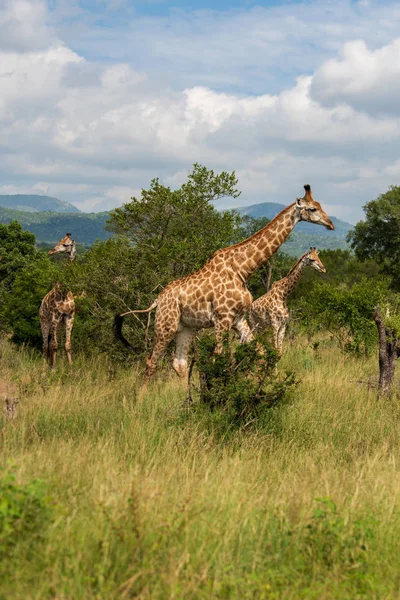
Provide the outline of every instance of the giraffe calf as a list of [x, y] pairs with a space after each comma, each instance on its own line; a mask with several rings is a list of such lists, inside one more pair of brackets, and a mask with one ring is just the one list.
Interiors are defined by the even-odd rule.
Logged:
[[271, 326], [273, 333], [273, 343], [280, 356], [282, 355], [283, 342], [287, 325], [290, 319], [287, 304], [287, 298], [292, 292], [299, 281], [304, 268], [308, 266], [317, 270], [317, 271], [325, 273], [326, 269], [319, 258], [316, 248], [310, 248], [310, 250], [303, 255], [293, 267], [286, 277], [274, 283], [268, 292], [253, 302], [249, 311], [249, 321], [252, 331], [265, 329], [267, 326]]

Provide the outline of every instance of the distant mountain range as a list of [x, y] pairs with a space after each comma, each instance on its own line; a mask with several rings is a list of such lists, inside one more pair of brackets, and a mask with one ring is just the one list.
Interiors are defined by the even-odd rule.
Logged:
[[77, 213], [81, 212], [78, 208], [71, 204], [53, 197], [42, 195], [16, 194], [14, 195], [0, 195], [0, 206], [9, 209], [27, 212], [46, 212], [69, 213]]
[[82, 243], [86, 245], [92, 245], [97, 239], [106, 240], [112, 235], [104, 229], [106, 222], [109, 218], [109, 212], [96, 213], [68, 212], [28, 212], [8, 209], [0, 207], [0, 223], [8, 224], [13, 220], [19, 221], [23, 228], [35, 234], [38, 243], [49, 243], [53, 244], [64, 236], [67, 232], [71, 232], [73, 237], [78, 243]]
[[[286, 242], [282, 246], [282, 250], [286, 253], [295, 256], [301, 255], [311, 246], [315, 246], [320, 249], [348, 249], [349, 247], [346, 241], [347, 234], [354, 226], [335, 217], [330, 216], [335, 226], [335, 230], [331, 231], [314, 224], [303, 222], [298, 223]], [[236, 209], [242, 214], [245, 214], [255, 218], [266, 217], [271, 220], [286, 207], [282, 204], [265, 202]]]
[[[84, 213], [71, 204], [49, 196], [29, 195], [0, 195], [0, 223], [8, 223], [13, 220], [19, 221], [24, 228], [34, 233], [39, 243], [54, 243], [64, 236], [66, 232], [71, 232], [75, 240], [86, 245], [92, 245], [96, 239], [104, 240], [109, 238], [110, 234], [104, 228], [109, 216], [109, 212], [95, 213]], [[320, 249], [348, 248], [346, 237], [352, 225], [335, 217], [331, 217], [335, 225], [335, 231], [329, 231], [322, 227], [307, 223], [299, 223], [282, 247], [283, 251], [290, 255], [297, 256], [304, 252], [311, 246], [315, 246]], [[246, 214], [253, 217], [266, 217], [270, 220], [286, 207], [282, 204], [266, 202], [236, 209], [242, 214]]]

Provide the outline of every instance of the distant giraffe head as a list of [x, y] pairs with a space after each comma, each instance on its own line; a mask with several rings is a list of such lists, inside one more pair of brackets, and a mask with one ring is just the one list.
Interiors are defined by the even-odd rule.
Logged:
[[51, 255], [57, 253], [67, 253], [68, 259], [71, 263], [74, 259], [76, 254], [76, 242], [71, 239], [71, 233], [66, 233], [65, 237], [60, 240], [54, 247], [53, 249], [49, 250], [48, 254]]
[[317, 270], [318, 271], [323, 273], [327, 272], [322, 262], [319, 257], [318, 252], [314, 246], [314, 248], [310, 248], [309, 252], [305, 254], [303, 259], [306, 265]]
[[296, 198], [296, 206], [298, 215], [300, 221], [304, 221], [325, 226], [328, 230], [334, 230], [334, 225], [331, 220], [321, 207], [320, 203], [314, 200], [312, 194], [310, 185], [304, 185], [305, 193], [304, 198]]

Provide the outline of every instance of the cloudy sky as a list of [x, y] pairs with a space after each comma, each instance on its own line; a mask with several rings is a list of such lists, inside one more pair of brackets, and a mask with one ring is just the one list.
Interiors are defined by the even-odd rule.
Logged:
[[[242, 194], [235, 206], [273, 200], [289, 205], [302, 191], [302, 184], [310, 182], [316, 197], [332, 214], [354, 223], [362, 216], [362, 204], [400, 182], [400, 2], [381, 0], [326, 0], [286, 1], [273, 0], [0, 0], [0, 193], [43, 193], [70, 201], [84, 211], [106, 210], [127, 202], [155, 177], [173, 187], [181, 184], [195, 161], [217, 171], [236, 169]], [[233, 207], [232, 201], [222, 200], [219, 207]]]

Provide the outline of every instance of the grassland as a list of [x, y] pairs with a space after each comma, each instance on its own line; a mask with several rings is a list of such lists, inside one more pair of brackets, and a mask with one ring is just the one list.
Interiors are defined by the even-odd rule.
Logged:
[[178, 380], [165, 371], [142, 399], [138, 397], [138, 372], [112, 369], [101, 359], [88, 362], [79, 357], [70, 371], [61, 363], [54, 373], [42, 378], [40, 358], [27, 351], [17, 352], [3, 339], [0, 348], [2, 389], [12, 395], [19, 388], [19, 412], [13, 421], [0, 417], [1, 489], [9, 501], [0, 500], [0, 598], [69, 600], [121, 598], [160, 599], [195, 599], [400, 598], [400, 400], [376, 400], [374, 392], [358, 382], [376, 373], [375, 357], [368, 361], [353, 360], [328, 345], [317, 355], [301, 340], [286, 353], [282, 366], [296, 370], [300, 383], [291, 400], [269, 412], [261, 424], [240, 431], [226, 430], [210, 414], [185, 406], [185, 393]]

